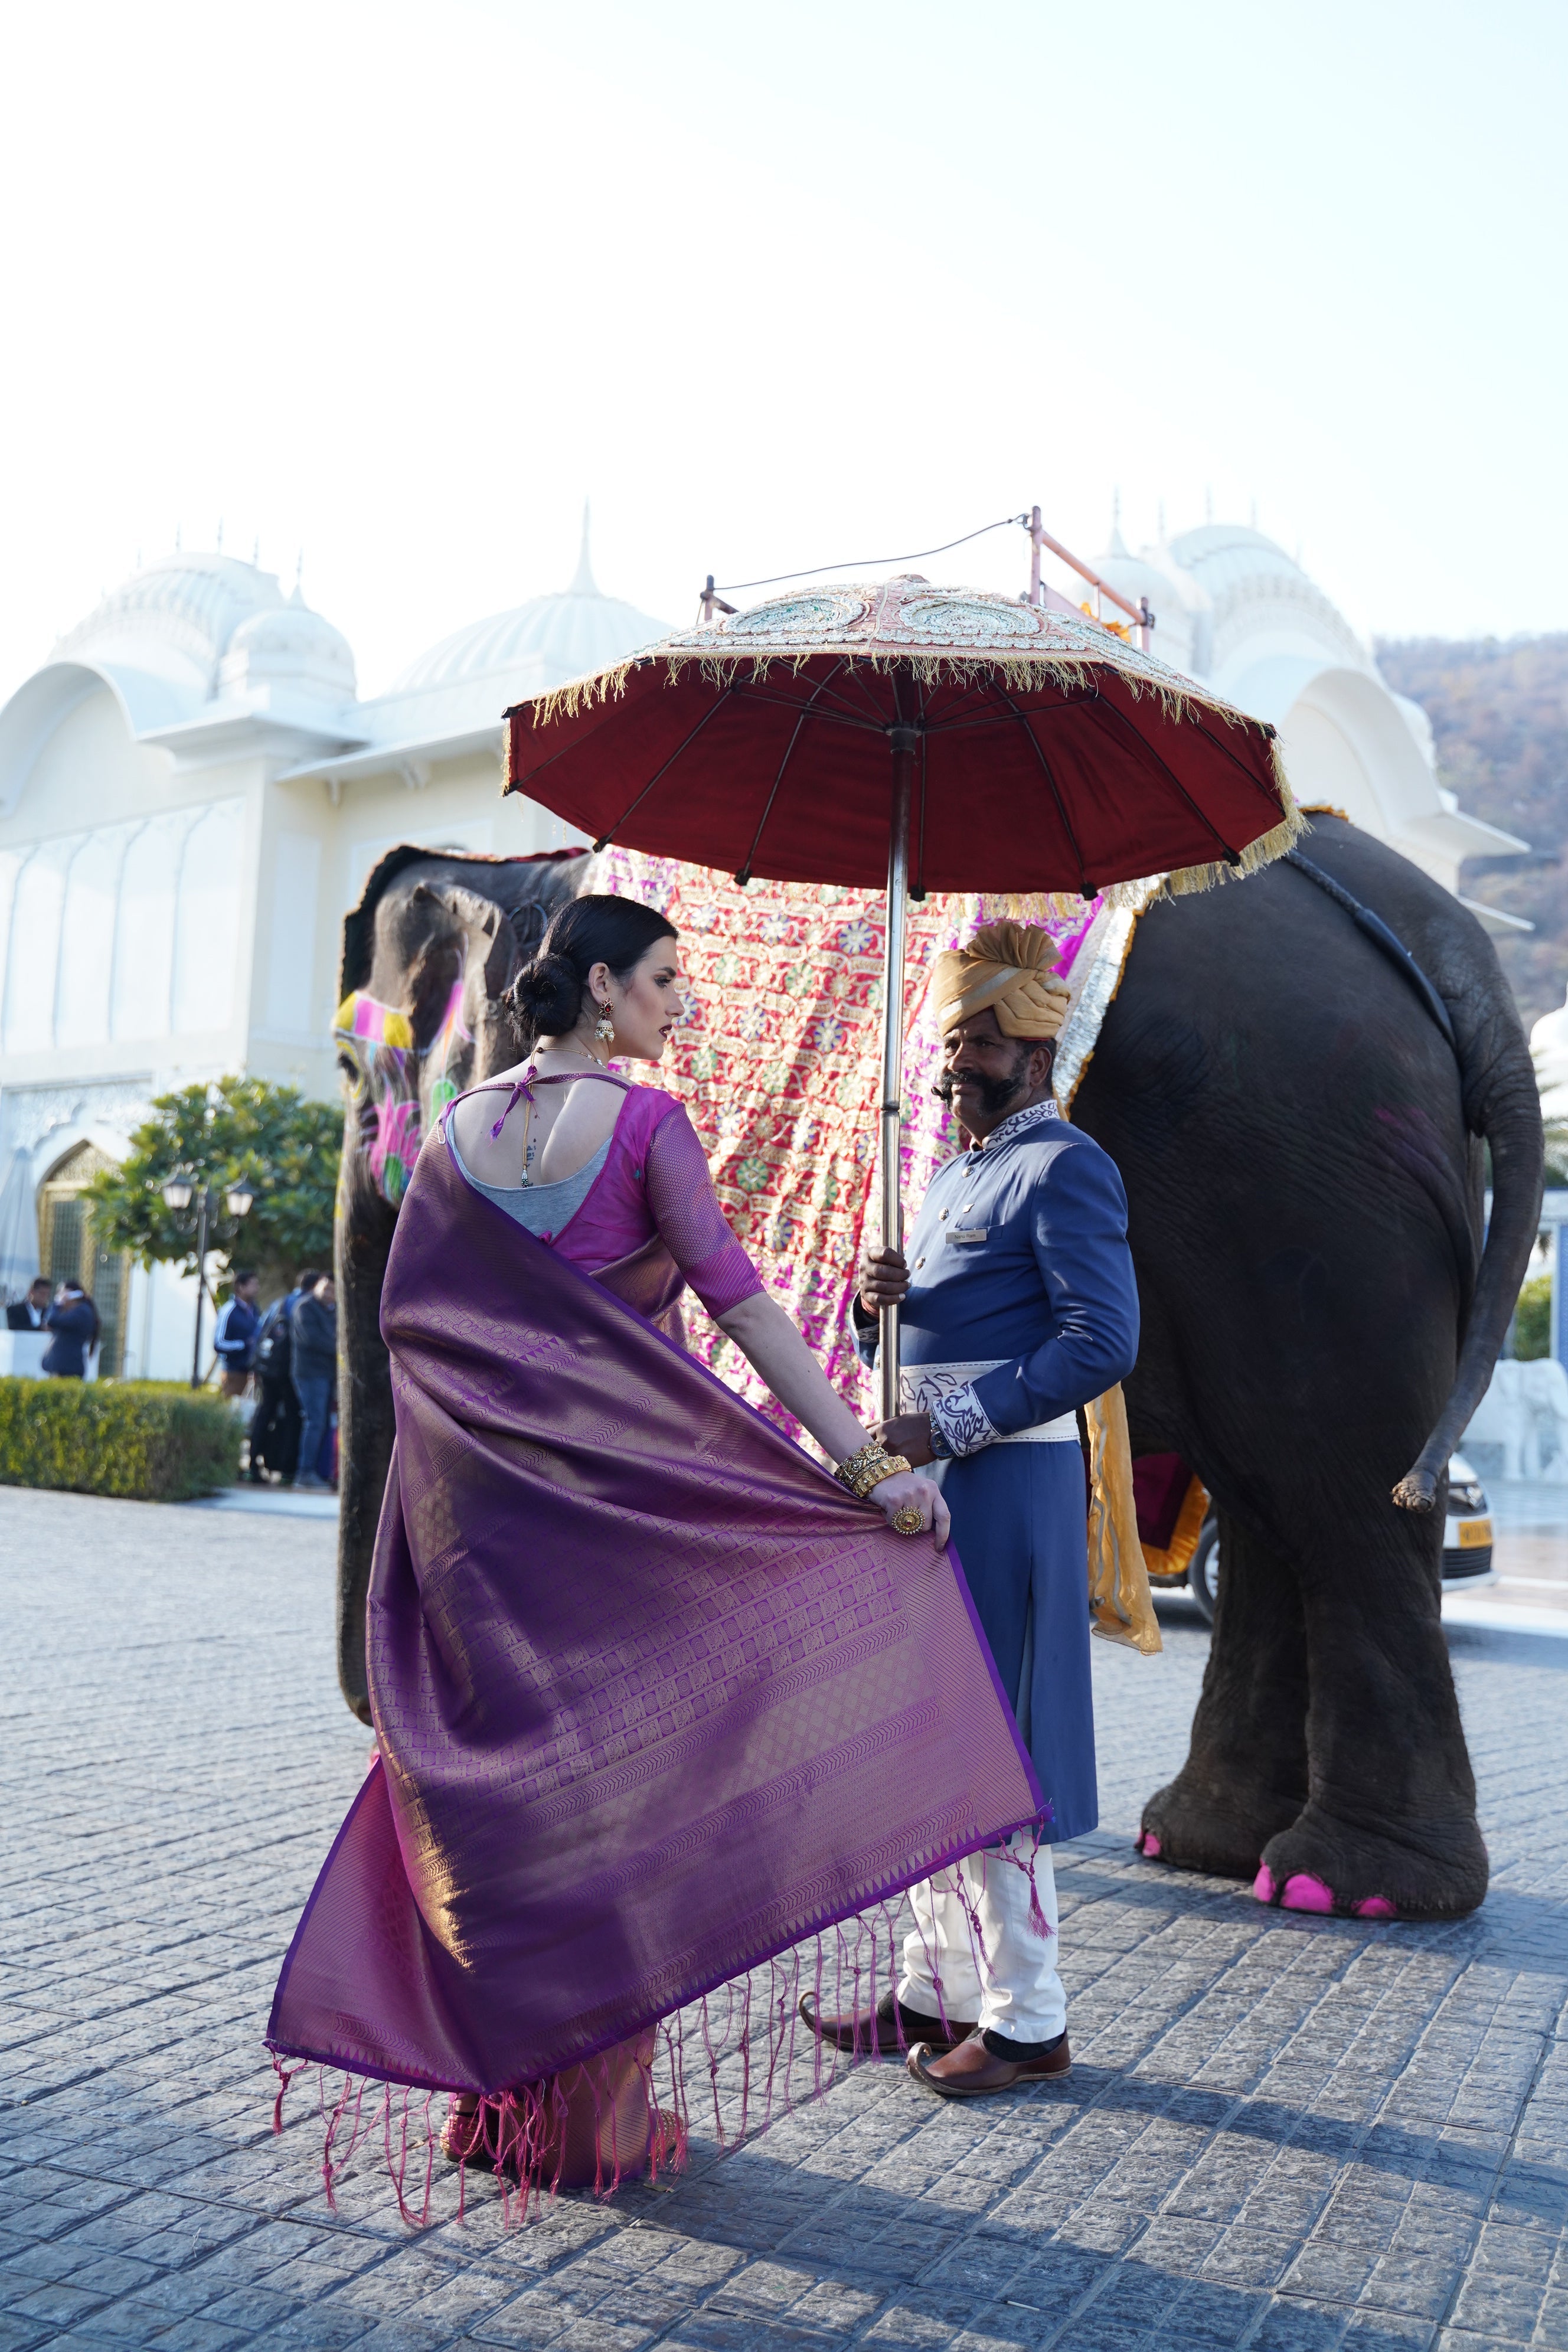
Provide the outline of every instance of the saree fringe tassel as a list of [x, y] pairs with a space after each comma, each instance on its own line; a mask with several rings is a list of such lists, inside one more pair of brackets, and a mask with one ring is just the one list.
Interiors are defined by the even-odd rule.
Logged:
[[1160, 1652], [1163, 1645], [1153, 1607], [1142, 1548], [1138, 1534], [1130, 1441], [1123, 1391], [1119, 1384], [1084, 1408], [1089, 1440], [1091, 1489], [1088, 1535], [1089, 1597], [1092, 1633], [1131, 1647], [1146, 1656]]
[[[373, 2187], [378, 2172], [393, 2190], [404, 2226], [419, 2231], [436, 2220], [466, 2220], [470, 2170], [494, 2176], [506, 2229], [535, 2218], [565, 2189], [605, 2200], [628, 2183], [683, 2171], [694, 2123], [726, 2155], [826, 2091], [861, 2063], [903, 2063], [902, 2025], [897, 2059], [867, 2042], [845, 2053], [809, 2032], [799, 2015], [802, 1993], [812, 1995], [817, 2013], [872, 2016], [880, 1995], [897, 1988], [910, 1914], [885, 1901], [700, 2000], [637, 2037], [546, 2079], [479, 2099], [450, 2156], [444, 2147], [437, 2087], [391, 2083], [310, 2062], [285, 2064], [277, 2055], [273, 2131], [284, 2133], [287, 2094], [301, 2075], [314, 2074], [325, 2201], [336, 2213], [341, 2192]], [[985, 1852], [982, 1866], [1021, 1869], [1030, 1880], [1029, 1924], [1041, 1937], [1050, 1936], [1034, 1879], [1038, 1836], [1030, 1850]], [[984, 1965], [984, 1938], [974, 1904], [964, 1895], [972, 1965]], [[922, 1939], [945, 2033], [949, 2030], [940, 1958]], [[437, 2158], [455, 2174], [455, 2206], [437, 2193]]]

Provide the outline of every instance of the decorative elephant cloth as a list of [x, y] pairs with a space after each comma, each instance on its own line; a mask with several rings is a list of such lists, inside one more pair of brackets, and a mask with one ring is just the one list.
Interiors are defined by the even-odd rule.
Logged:
[[767, 2027], [769, 2102], [788, 2096], [800, 1990], [893, 1969], [891, 1898], [934, 1870], [1040, 1818], [1043, 1804], [952, 1551], [901, 1536], [617, 1295], [617, 1275], [643, 1255], [633, 1248], [592, 1276], [480, 1195], [433, 1138], [404, 1197], [382, 1297], [398, 1427], [368, 1607], [370, 1687], [380, 1750], [324, 1865], [285, 1960], [267, 2038], [287, 2082], [290, 2060], [345, 2070], [328, 2135], [329, 2190], [359, 2137], [364, 2076], [382, 2083], [385, 2147], [407, 2150], [410, 2097], [446, 2090], [483, 2095], [525, 2179], [609, 2185], [678, 2151], [684, 2136], [687, 2047], [711, 2083], [726, 2039], [743, 2048], [754, 2023], [741, 1978], [781, 1955]]

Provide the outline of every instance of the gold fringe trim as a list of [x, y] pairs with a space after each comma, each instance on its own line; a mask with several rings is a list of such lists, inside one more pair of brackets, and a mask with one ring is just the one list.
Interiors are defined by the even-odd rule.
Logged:
[[594, 673], [565, 682], [531, 700], [532, 724], [542, 728], [623, 694], [632, 672], [656, 662], [664, 666], [667, 683], [674, 684], [691, 665], [708, 684], [721, 689], [745, 672], [749, 683], [763, 683], [773, 668], [784, 667], [793, 677], [812, 661], [823, 657], [849, 659], [877, 673], [911, 674], [922, 686], [967, 686], [998, 678], [1012, 690], [1026, 691], [1043, 680], [1064, 688], [1081, 684], [1085, 672], [1109, 667], [1136, 698], [1152, 694], [1165, 715], [1180, 719], [1198, 711], [1252, 733], [1263, 723], [1172, 672], [1152, 677], [1117, 658], [1112, 651], [984, 654], [826, 642], [784, 651], [741, 647], [652, 647]]
[[1153, 1608], [1142, 1549], [1138, 1536], [1128, 1426], [1122, 1390], [1119, 1384], [1084, 1407], [1089, 1439], [1091, 1491], [1088, 1531], [1089, 1590], [1092, 1633], [1150, 1654], [1162, 1651], [1163, 1640]]
[[1173, 1581], [1184, 1578], [1194, 1554], [1208, 1510], [1208, 1492], [1195, 1475], [1191, 1476], [1169, 1545], [1163, 1549], [1142, 1544], [1147, 1574], [1152, 1578]]

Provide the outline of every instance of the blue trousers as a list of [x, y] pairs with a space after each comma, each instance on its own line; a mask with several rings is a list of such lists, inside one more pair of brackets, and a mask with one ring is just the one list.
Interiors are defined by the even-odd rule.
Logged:
[[952, 1515], [952, 1538], [995, 1664], [1052, 1813], [1042, 1836], [1052, 1843], [1081, 1835], [1099, 1824], [1089, 1643], [1086, 1492], [1082, 1455], [1077, 1444], [996, 1444], [945, 1465], [942, 1487]]
[[298, 1460], [298, 1475], [302, 1477], [315, 1472], [328, 1425], [334, 1382], [331, 1375], [294, 1376], [293, 1385], [300, 1402], [301, 1425]]

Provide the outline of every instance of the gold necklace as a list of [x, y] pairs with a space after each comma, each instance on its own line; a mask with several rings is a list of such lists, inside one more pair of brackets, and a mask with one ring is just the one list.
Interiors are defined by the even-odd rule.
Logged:
[[542, 1057], [566, 1057], [575, 1055], [596, 1068], [603, 1068], [606, 1065], [587, 1048], [548, 1048], [538, 1051], [533, 1057], [535, 1061]]

